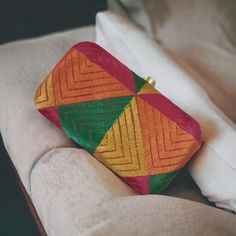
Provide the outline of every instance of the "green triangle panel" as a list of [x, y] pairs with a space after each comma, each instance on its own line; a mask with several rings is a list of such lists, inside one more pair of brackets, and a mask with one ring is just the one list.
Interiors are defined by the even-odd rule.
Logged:
[[149, 181], [150, 193], [153, 194], [157, 194], [161, 192], [171, 183], [174, 178], [178, 173], [180, 171], [175, 171], [171, 172], [152, 176], [149, 177]]
[[126, 106], [131, 102], [132, 96], [127, 96], [125, 97], [114, 98], [108, 99], [82, 103], [76, 104], [59, 106], [58, 108], [61, 124], [63, 128], [71, 138], [88, 151], [92, 153], [110, 128], [123, 111]]
[[139, 91], [143, 86], [146, 82], [143, 78], [139, 77], [137, 74], [133, 73], [135, 85], [136, 93], [140, 92]]

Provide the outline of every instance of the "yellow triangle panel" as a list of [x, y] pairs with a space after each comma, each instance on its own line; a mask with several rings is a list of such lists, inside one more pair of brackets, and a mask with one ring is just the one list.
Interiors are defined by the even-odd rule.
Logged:
[[53, 91], [52, 75], [50, 74], [47, 79], [44, 80], [38, 89], [36, 93], [35, 99], [35, 103], [38, 109], [41, 109], [49, 107], [55, 105], [55, 101]]
[[143, 176], [147, 175], [147, 166], [144, 159], [144, 151], [142, 137], [138, 115], [136, 97], [134, 97], [119, 118], [113, 125], [95, 151], [94, 156], [101, 161], [116, 173], [121, 176]]

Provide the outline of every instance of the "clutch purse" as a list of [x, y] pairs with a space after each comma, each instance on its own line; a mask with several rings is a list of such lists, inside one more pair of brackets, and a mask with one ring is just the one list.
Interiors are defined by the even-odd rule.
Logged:
[[70, 137], [121, 178], [139, 192], [145, 194], [152, 194], [159, 193], [166, 188], [181, 169], [201, 146], [201, 132], [199, 124], [191, 117], [160, 93], [147, 81], [140, 77], [101, 47], [91, 42], [82, 42], [71, 48], [36, 90], [35, 103], [39, 112], [61, 129]]

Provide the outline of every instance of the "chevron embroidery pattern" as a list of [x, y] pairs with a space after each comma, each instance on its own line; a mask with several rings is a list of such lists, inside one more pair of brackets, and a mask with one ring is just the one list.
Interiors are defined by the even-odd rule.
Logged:
[[162, 95], [158, 91], [98, 45], [88, 42], [84, 42], [76, 45], [69, 51], [37, 89], [35, 97], [35, 103], [39, 111], [52, 122], [67, 133], [70, 137], [135, 189], [143, 194], [158, 193], [167, 187], [179, 171], [191, 158], [201, 145], [201, 131], [198, 123], [191, 117]]

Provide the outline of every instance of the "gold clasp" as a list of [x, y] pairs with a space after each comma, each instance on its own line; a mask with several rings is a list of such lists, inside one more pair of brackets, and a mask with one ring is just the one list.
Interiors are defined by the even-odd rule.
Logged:
[[152, 77], [148, 76], [143, 79], [145, 80], [151, 85], [154, 87], [155, 87], [156, 82]]

